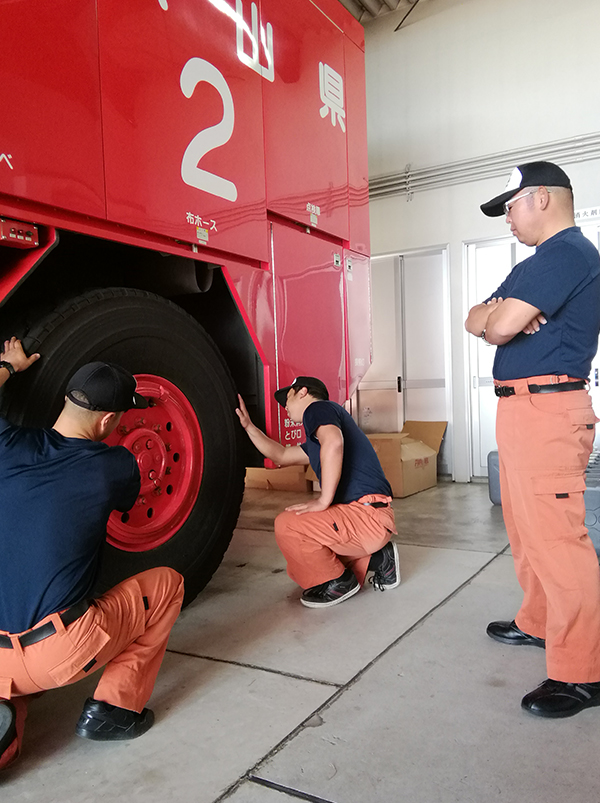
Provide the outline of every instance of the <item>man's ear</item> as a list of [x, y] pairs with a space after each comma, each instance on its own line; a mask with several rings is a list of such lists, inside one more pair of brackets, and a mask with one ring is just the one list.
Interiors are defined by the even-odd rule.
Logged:
[[308, 394], [308, 390], [306, 387], [302, 387], [297, 393], [298, 398], [303, 398], [307, 396]]
[[538, 190], [538, 194], [540, 201], [540, 208], [545, 209], [548, 205], [550, 198], [549, 193], [546, 187], [542, 185]]
[[111, 428], [118, 413], [110, 412], [106, 412], [102, 417], [99, 422], [100, 426], [100, 431], [103, 439]]

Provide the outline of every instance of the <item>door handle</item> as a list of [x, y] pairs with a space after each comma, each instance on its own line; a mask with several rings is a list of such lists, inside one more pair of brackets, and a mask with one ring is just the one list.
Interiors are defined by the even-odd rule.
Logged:
[[397, 378], [397, 389], [398, 393], [401, 393], [402, 391], [402, 378], [403, 377], [399, 376]]

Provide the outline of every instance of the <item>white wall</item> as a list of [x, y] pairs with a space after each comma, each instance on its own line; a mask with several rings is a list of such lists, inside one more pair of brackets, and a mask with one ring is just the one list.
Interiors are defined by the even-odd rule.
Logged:
[[[416, 8], [400, 31], [393, 32], [402, 17], [394, 13], [366, 25], [368, 133], [371, 176], [402, 172], [406, 165], [425, 167], [524, 148], [600, 131], [600, 3], [596, 0], [432, 0]], [[469, 480], [467, 337], [463, 325], [467, 310], [464, 242], [507, 234], [504, 218], [485, 218], [478, 205], [503, 191], [510, 169], [505, 176], [414, 193], [410, 201], [402, 194], [371, 202], [372, 254], [394, 253], [449, 244], [450, 269], [454, 442], [454, 476], [459, 481]], [[570, 163], [556, 159], [568, 171], [575, 189], [576, 209], [600, 205], [600, 159]]]

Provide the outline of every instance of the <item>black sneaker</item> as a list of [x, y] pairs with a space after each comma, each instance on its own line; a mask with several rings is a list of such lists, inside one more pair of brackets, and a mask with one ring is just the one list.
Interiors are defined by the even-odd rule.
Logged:
[[375, 589], [382, 591], [395, 588], [400, 584], [401, 580], [399, 558], [396, 544], [390, 540], [382, 549], [372, 555], [368, 568], [374, 570], [374, 574], [369, 580]]
[[350, 569], [346, 569], [342, 575], [337, 578], [307, 589], [303, 593], [301, 599], [301, 603], [307, 607], [318, 608], [330, 607], [343, 601], [357, 593], [360, 589], [360, 585], [354, 574]]
[[[2, 764], [2, 758], [6, 751], [13, 743], [16, 737], [16, 713], [14, 707], [11, 703], [4, 701], [0, 701], [0, 768], [4, 769], [8, 764]], [[8, 761], [8, 755], [4, 757]]]
[[88, 697], [76, 727], [76, 734], [84, 738], [101, 741], [129, 740], [140, 736], [150, 729], [154, 722], [154, 713], [149, 709], [144, 708], [141, 713], [111, 705]]
[[552, 718], [562, 718], [572, 716], [586, 708], [600, 705], [600, 682], [590, 683], [569, 683], [547, 679], [536, 689], [526, 695], [522, 700], [521, 705], [524, 710], [541, 717]]

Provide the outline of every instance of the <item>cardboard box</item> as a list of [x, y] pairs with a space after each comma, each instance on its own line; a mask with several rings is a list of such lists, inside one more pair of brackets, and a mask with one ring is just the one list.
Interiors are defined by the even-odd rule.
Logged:
[[446, 427], [446, 422], [428, 422], [406, 421], [401, 433], [385, 433], [369, 434], [368, 436], [377, 454], [387, 478], [390, 483], [394, 497], [405, 497], [437, 485], [437, 457]]
[[269, 490], [298, 491], [303, 492], [312, 491], [312, 482], [307, 482], [305, 466], [289, 466], [281, 468], [271, 469], [251, 467], [246, 469], [246, 488], [255, 488]]

